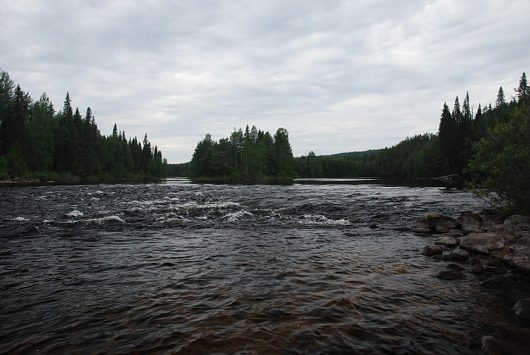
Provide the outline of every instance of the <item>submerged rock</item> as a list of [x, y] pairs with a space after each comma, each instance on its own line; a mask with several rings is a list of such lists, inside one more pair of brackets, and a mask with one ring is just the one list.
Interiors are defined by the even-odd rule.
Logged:
[[485, 354], [492, 355], [497, 355], [504, 354], [508, 353], [502, 348], [504, 348], [502, 342], [490, 335], [483, 337], [481, 343], [481, 349]]
[[530, 321], [530, 298], [526, 298], [520, 300], [516, 302], [512, 309], [517, 317], [518, 317], [525, 320]]
[[460, 271], [450, 270], [443, 270], [445, 271], [441, 271], [435, 276], [438, 278], [444, 280], [460, 280], [465, 278], [464, 274]]
[[457, 264], [451, 263], [446, 266], [447, 269], [457, 271], [464, 271], [465, 269], [465, 268]]
[[494, 233], [488, 232], [486, 233], [471, 233], [465, 236], [460, 239], [460, 247], [469, 251], [478, 253], [489, 254], [491, 251], [503, 249], [505, 245], [504, 242], [504, 235], [499, 233]]
[[476, 275], [483, 274], [485, 271], [485, 269], [481, 262], [477, 260], [477, 262], [472, 266], [471, 270], [473, 274], [478, 274]]
[[466, 261], [469, 257], [469, 253], [465, 250], [459, 248], [455, 248], [457, 249], [452, 250], [449, 255], [449, 259], [455, 261]]
[[433, 245], [435, 246], [426, 246], [422, 249], [421, 254], [425, 256], [430, 257], [435, 255], [442, 254], [445, 249], [443, 246], [437, 245]]

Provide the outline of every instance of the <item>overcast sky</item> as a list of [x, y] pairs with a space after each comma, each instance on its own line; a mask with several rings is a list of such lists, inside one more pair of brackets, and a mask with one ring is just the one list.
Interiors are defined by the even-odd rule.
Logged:
[[474, 106], [494, 102], [499, 85], [503, 86], [507, 96], [512, 96], [522, 72], [530, 70], [530, 0], [494, 1], [399, 1], [383, 0], [349, 1], [111, 1], [46, 1], [0, 0], [0, 66], [36, 100], [45, 91], [60, 111], [67, 90], [82, 113], [90, 106], [102, 133], [109, 134], [114, 123], [129, 136], [143, 137], [146, 132], [151, 142], [160, 148], [169, 162], [188, 162], [197, 143], [208, 131], [214, 139], [228, 136], [234, 127], [244, 127], [247, 123], [272, 132], [281, 126], [288, 129], [294, 154], [325, 154], [391, 146], [408, 136], [437, 131], [442, 105], [446, 100], [451, 107], [456, 95], [463, 97], [468, 89]]

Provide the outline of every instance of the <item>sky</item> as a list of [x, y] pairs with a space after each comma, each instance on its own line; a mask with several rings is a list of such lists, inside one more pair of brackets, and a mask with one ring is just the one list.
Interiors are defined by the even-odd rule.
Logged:
[[468, 89], [473, 107], [494, 102], [499, 86], [503, 86], [506, 96], [512, 96], [522, 72], [530, 70], [530, 0], [497, 1], [483, 0], [396, 1], [390, 0], [212, 1], [118, 0], [52, 1], [0, 0], [0, 68], [36, 100], [45, 92], [52, 100], [56, 110], [61, 110], [66, 92], [70, 93], [72, 105], [84, 113], [91, 106], [101, 133], [110, 134], [114, 123], [130, 137], [147, 135], [152, 144], [158, 146], [170, 163], [190, 161], [197, 142], [209, 132], [215, 140], [229, 136], [232, 130], [250, 125], [274, 133], [278, 127], [287, 128], [294, 155], [325, 154], [381, 148], [394, 145], [405, 138], [422, 133], [436, 133], [443, 103], [452, 107], [456, 95], [463, 99]]

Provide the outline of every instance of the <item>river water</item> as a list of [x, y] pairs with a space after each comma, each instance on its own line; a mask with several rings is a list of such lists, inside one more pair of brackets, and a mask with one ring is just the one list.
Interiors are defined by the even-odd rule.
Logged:
[[482, 288], [469, 272], [465, 280], [447, 281], [433, 277], [447, 266], [447, 262], [429, 260], [418, 253], [430, 241], [403, 230], [425, 213], [433, 211], [455, 216], [464, 210], [481, 210], [481, 202], [465, 191], [436, 187], [393, 186], [373, 181], [342, 183], [278, 185], [199, 185], [175, 178], [160, 184], [0, 187], [0, 352], [103, 353], [159, 352], [176, 353], [468, 353], [478, 352], [482, 335], [505, 332], [513, 317], [497, 293]]

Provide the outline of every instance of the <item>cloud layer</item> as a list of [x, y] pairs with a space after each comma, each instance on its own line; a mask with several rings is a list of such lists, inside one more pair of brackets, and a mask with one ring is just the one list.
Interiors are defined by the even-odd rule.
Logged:
[[510, 95], [522, 72], [530, 67], [529, 1], [458, 1], [454, 0], [394, 2], [389, 0], [335, 1], [141, 1], [14, 1], [0, 0], [0, 67], [36, 99], [45, 91], [60, 109], [67, 90], [81, 111], [90, 106], [102, 131], [107, 134], [115, 123], [129, 135], [142, 136], [147, 132], [153, 144], [158, 145], [171, 163], [189, 161], [197, 141], [208, 132], [215, 138], [227, 136], [233, 128], [248, 124], [272, 131], [279, 127], [288, 128], [295, 156], [312, 151], [322, 154], [390, 146], [413, 134], [436, 131], [443, 101], [451, 103], [456, 95], [463, 96], [468, 89], [474, 105], [492, 102], [501, 84]]

